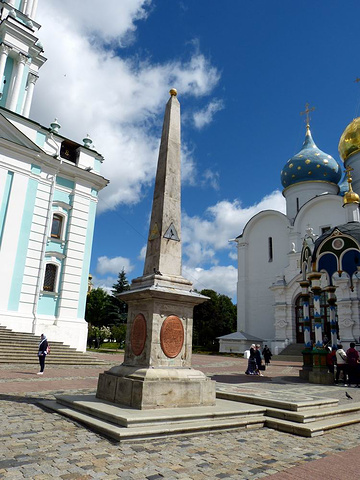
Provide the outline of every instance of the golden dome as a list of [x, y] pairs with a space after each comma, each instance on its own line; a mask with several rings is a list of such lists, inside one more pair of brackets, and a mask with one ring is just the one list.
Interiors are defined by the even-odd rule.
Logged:
[[360, 151], [360, 117], [353, 120], [346, 128], [343, 133], [340, 139], [338, 149], [341, 157], [344, 162], [351, 154], [352, 154]]
[[349, 191], [344, 194], [343, 203], [344, 205], [354, 203], [360, 203], [360, 198], [358, 194], [357, 194], [353, 191]]
[[351, 171], [353, 171], [352, 167], [347, 167], [346, 170], [347, 179], [349, 190], [344, 194], [343, 201], [343, 205], [351, 204], [355, 203], [359, 204], [360, 202], [360, 198], [358, 194], [353, 191], [352, 186], [352, 182]]
[[177, 90], [175, 88], [171, 88], [169, 92], [171, 96], [177, 96]]

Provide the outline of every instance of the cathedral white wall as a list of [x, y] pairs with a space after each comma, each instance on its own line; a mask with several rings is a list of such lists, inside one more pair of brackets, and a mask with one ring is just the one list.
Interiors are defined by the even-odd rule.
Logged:
[[293, 222], [298, 213], [303, 206], [312, 199], [320, 195], [329, 194], [336, 195], [340, 189], [337, 185], [326, 182], [322, 182], [302, 182], [291, 186], [284, 190], [283, 194], [286, 199], [286, 216]]
[[343, 198], [337, 195], [324, 195], [314, 198], [305, 204], [298, 214], [294, 224], [293, 231], [297, 234], [296, 251], [300, 251], [302, 247], [302, 240], [306, 233], [307, 228], [309, 227], [313, 228], [313, 233], [319, 237], [322, 233], [322, 228], [329, 227], [346, 223], [346, 213], [343, 204]]
[[[242, 238], [238, 239], [239, 264], [238, 289], [238, 329], [250, 334], [267, 340], [274, 338], [275, 333], [274, 324], [274, 297], [272, 292], [269, 288], [288, 263], [287, 254], [289, 250], [288, 221], [284, 215], [275, 211], [265, 211], [254, 217], [246, 226]], [[273, 252], [272, 261], [269, 261], [269, 237], [272, 237]]]

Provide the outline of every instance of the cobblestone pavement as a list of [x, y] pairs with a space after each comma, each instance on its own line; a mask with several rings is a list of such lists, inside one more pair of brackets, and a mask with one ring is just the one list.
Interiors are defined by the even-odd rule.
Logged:
[[[35, 366], [21, 366], [1, 365], [0, 370], [0, 479], [32, 479], [41, 480], [52, 479], [75, 480], [108, 479], [146, 480], [169, 479], [195, 480], [206, 479], [255, 479], [266, 478], [275, 474], [274, 479], [281, 478], [281, 472], [291, 478], [291, 467], [311, 466], [310, 462], [323, 459], [324, 465], [320, 471], [315, 469], [312, 478], [316, 480], [325, 477], [329, 480], [338, 479], [341, 472], [336, 468], [332, 470], [327, 467], [342, 455], [347, 455], [346, 462], [351, 464], [352, 452], [359, 457], [360, 445], [360, 424], [332, 431], [324, 436], [312, 438], [298, 437], [268, 429], [236, 430], [226, 432], [183, 437], [173, 437], [134, 443], [117, 444], [56, 414], [41, 409], [37, 403], [41, 399], [52, 399], [55, 393], [94, 393], [98, 375], [105, 367], [47, 367], [44, 377], [37, 377]], [[350, 392], [355, 401], [360, 401], [360, 389], [306, 384], [298, 379], [299, 364], [288, 362], [273, 362], [264, 377], [250, 378], [243, 374], [246, 361], [237, 358], [195, 355], [193, 359], [193, 366], [204, 371], [218, 381], [220, 389], [255, 391], [270, 389], [279, 392], [306, 394], [337, 398], [343, 403], [349, 402], [344, 391]], [[121, 355], [111, 356], [108, 367], [121, 361]]]

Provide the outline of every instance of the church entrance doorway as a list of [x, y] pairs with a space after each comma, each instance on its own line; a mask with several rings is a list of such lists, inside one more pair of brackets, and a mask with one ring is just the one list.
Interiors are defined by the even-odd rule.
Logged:
[[[296, 332], [296, 343], [304, 343], [304, 336], [303, 307], [304, 299], [301, 295], [297, 297], [295, 304]], [[326, 292], [322, 292], [320, 300], [321, 312], [321, 317], [322, 329], [323, 335], [330, 339], [331, 337], [330, 314], [330, 309], [327, 300], [327, 296]], [[314, 316], [313, 297], [311, 294], [310, 299], [310, 322], [311, 326], [310, 333], [312, 343], [316, 342], [315, 341], [315, 331]]]

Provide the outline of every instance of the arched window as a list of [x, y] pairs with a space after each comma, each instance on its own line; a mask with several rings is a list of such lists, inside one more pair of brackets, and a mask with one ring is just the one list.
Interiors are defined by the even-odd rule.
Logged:
[[272, 237], [268, 237], [268, 261], [271, 262], [273, 261], [273, 241]]
[[63, 222], [64, 218], [62, 215], [58, 214], [54, 214], [53, 217], [52, 222], [51, 233], [51, 237], [53, 238], [60, 239], [62, 235]]
[[55, 265], [51, 263], [50, 263], [46, 265], [44, 277], [43, 290], [46, 291], [51, 292], [55, 292], [56, 283], [57, 271], [58, 267]]

